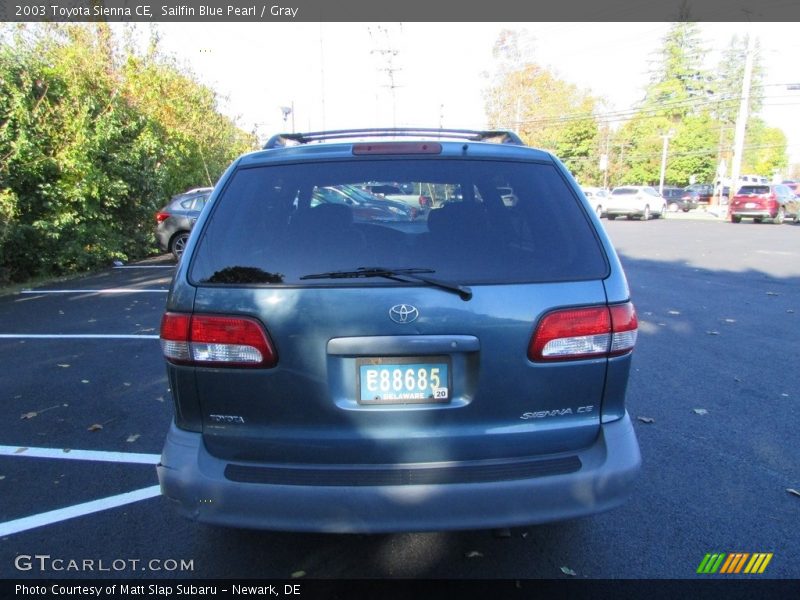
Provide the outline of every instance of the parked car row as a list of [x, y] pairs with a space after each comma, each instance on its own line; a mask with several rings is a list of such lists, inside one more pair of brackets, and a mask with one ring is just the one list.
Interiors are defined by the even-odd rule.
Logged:
[[724, 197], [723, 202], [729, 204], [728, 211], [730, 222], [739, 223], [744, 217], [758, 223], [766, 219], [779, 224], [790, 218], [796, 223], [800, 222], [800, 181], [788, 180], [780, 184], [745, 181], [728, 203], [730, 191], [728, 187], [716, 191], [712, 184], [695, 184], [684, 187], [666, 186], [660, 192], [651, 186], [620, 186], [610, 191], [597, 187], [583, 187], [582, 191], [598, 216], [612, 220], [622, 216], [644, 220], [661, 217], [667, 212], [688, 211], [710, 203], [714, 195], [721, 192]]
[[708, 203], [708, 196], [703, 195], [706, 191], [693, 186], [682, 188], [670, 186], [664, 187], [662, 193], [650, 186], [621, 186], [609, 191], [603, 187], [581, 187], [584, 194], [599, 218], [605, 216], [613, 220], [620, 216], [624, 216], [630, 219], [636, 217], [646, 220], [653, 218], [661, 218], [667, 211], [674, 212], [692, 210], [704, 203]]

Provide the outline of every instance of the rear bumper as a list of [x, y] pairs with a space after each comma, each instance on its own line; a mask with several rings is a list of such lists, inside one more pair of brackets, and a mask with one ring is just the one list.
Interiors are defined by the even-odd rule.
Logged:
[[644, 210], [636, 208], [607, 208], [606, 210], [607, 214], [619, 216], [640, 216], [644, 214]]
[[157, 470], [163, 495], [174, 501], [180, 513], [191, 519], [211, 524], [258, 529], [343, 533], [480, 529], [518, 526], [585, 516], [613, 508], [624, 502], [630, 494], [641, 464], [639, 446], [628, 414], [623, 419], [602, 425], [594, 445], [570, 455], [580, 459], [580, 468], [571, 472], [515, 479], [461, 483], [381, 485], [307, 485], [241, 482], [228, 479], [224, 472], [232, 465], [247, 469], [247, 463], [231, 463], [212, 456], [206, 451], [201, 435], [171, 427]]
[[732, 216], [746, 218], [775, 218], [777, 215], [777, 210], [773, 212], [767, 209], [731, 209], [728, 215]]

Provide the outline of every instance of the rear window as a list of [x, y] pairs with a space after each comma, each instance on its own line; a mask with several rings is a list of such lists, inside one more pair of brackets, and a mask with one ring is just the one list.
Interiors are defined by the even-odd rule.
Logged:
[[[446, 159], [428, 160], [393, 160], [322, 162], [241, 168], [235, 172], [217, 200], [201, 235], [190, 269], [191, 282], [202, 285], [228, 284], [301, 285], [386, 285], [394, 282], [382, 278], [358, 279], [319, 278], [303, 279], [310, 275], [363, 268], [424, 269], [434, 278], [466, 284], [540, 282], [605, 278], [608, 268], [602, 248], [579, 200], [554, 166], [540, 163]], [[378, 195], [373, 182], [393, 182], [406, 193], [395, 198]]]
[[738, 194], [745, 195], [751, 194], [755, 195], [764, 194], [769, 194], [770, 190], [769, 186], [759, 185], [748, 185], [740, 187]]

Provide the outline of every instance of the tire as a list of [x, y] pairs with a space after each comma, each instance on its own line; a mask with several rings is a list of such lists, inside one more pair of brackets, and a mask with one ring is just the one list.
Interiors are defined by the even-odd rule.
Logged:
[[761, 224], [763, 220], [762, 217], [755, 217], [753, 220], [754, 224]]
[[[674, 203], [670, 203], [668, 209], [669, 211], [674, 213], [679, 211], [679, 207], [678, 204], [673, 202]], [[684, 211], [686, 210], [685, 208]]]
[[645, 205], [644, 211], [641, 217], [641, 220], [646, 221], [650, 220], [651, 216], [650, 208], [648, 204], [646, 207]]
[[618, 217], [615, 215], [607, 215], [607, 219], [612, 221], [616, 219]]
[[666, 218], [667, 208], [666, 204], [662, 205], [661, 209], [656, 218], [662, 219]]
[[176, 260], [180, 260], [182, 254], [185, 249], [186, 244], [189, 238], [189, 232], [180, 232], [173, 237], [170, 243], [170, 250]]
[[730, 220], [732, 223], [737, 224], [741, 222], [741, 216], [731, 215]]
[[603, 209], [601, 205], [598, 205], [595, 210], [595, 212], [598, 218], [602, 218]]
[[774, 225], [775, 224], [782, 224], [785, 220], [785, 209], [782, 207], [780, 207], [776, 215], [773, 220]]

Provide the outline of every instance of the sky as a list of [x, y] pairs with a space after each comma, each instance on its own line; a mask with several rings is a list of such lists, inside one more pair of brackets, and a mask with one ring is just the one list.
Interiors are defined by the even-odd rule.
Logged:
[[[256, 130], [262, 140], [279, 131], [398, 126], [476, 128], [486, 127], [482, 92], [488, 82], [486, 74], [492, 67], [492, 47], [502, 29], [526, 30], [534, 40], [528, 51], [533, 60], [554, 70], [561, 78], [608, 100], [610, 110], [628, 109], [642, 98], [650, 66], [670, 23], [409, 23], [158, 23], [163, 48], [224, 98], [220, 108], [246, 130]], [[788, 137], [790, 162], [800, 162], [800, 91], [787, 90], [787, 84], [800, 84], [800, 43], [796, 23], [700, 23], [701, 36], [708, 53], [708, 66], [715, 65], [734, 34], [752, 33], [760, 41], [762, 62], [766, 72], [763, 118], [772, 126], [780, 127]], [[138, 24], [139, 34], [146, 39], [150, 25]], [[283, 106], [294, 109], [284, 122]]]

